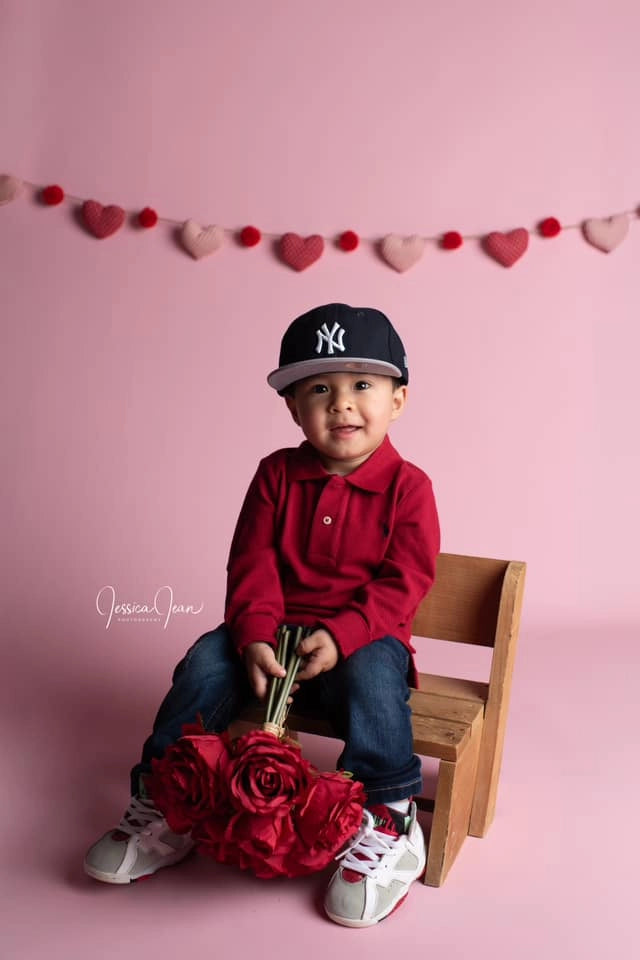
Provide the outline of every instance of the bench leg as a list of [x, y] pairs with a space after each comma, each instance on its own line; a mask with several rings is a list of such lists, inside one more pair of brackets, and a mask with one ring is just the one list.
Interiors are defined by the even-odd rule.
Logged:
[[477, 725], [461, 755], [456, 762], [440, 760], [439, 770], [432, 825], [428, 846], [427, 864], [423, 883], [433, 886], [440, 886], [444, 881], [468, 833], [476, 779], [481, 731], [481, 725]]

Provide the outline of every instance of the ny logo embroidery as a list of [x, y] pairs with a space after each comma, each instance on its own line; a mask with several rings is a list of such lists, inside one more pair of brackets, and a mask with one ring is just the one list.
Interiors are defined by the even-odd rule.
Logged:
[[325, 322], [316, 332], [317, 336], [316, 353], [321, 353], [323, 342], [327, 343], [327, 353], [331, 356], [334, 352], [334, 348], [341, 351], [345, 350], [343, 339], [345, 333], [345, 329], [335, 322], [330, 332]]

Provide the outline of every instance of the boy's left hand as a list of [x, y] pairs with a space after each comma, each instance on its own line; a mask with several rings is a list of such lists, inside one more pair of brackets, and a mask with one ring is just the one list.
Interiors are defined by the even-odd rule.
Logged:
[[297, 652], [305, 658], [302, 666], [297, 675], [297, 680], [308, 680], [323, 672], [330, 670], [337, 665], [339, 657], [339, 651], [333, 638], [327, 630], [319, 628], [305, 638], [298, 644]]

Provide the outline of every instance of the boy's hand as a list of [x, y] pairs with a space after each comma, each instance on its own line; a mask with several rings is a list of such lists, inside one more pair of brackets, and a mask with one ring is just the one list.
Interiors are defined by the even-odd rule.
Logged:
[[263, 699], [266, 695], [268, 680], [271, 676], [280, 677], [286, 676], [286, 669], [278, 663], [273, 648], [266, 642], [256, 642], [248, 645], [243, 652], [243, 656], [250, 684], [256, 695], [259, 699]]
[[333, 638], [327, 630], [319, 628], [304, 639], [298, 644], [297, 652], [305, 658], [297, 675], [298, 680], [308, 680], [323, 672], [329, 671], [337, 664], [339, 657], [339, 651]]

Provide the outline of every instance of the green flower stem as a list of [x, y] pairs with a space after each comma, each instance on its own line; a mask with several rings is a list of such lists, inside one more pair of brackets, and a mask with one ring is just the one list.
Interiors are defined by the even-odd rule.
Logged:
[[[278, 662], [286, 666], [286, 676], [282, 678], [272, 678], [270, 683], [269, 698], [265, 717], [266, 721], [283, 727], [289, 706], [287, 702], [302, 658], [296, 654], [297, 647], [302, 637], [308, 634], [308, 630], [298, 626], [296, 630], [295, 639], [289, 651], [290, 634], [288, 630], [281, 628], [282, 642], [278, 644]], [[288, 662], [285, 661], [289, 653]]]
[[[266, 722], [275, 722], [272, 718], [273, 705], [275, 700], [281, 678], [272, 677], [269, 686], [269, 692], [265, 718]], [[287, 647], [289, 631], [283, 625], [278, 632], [278, 644], [276, 657], [279, 663], [283, 663], [283, 658]]]
[[294, 682], [302, 659], [300, 656], [295, 656], [290, 663], [287, 676], [291, 673], [291, 680], [288, 684], [284, 700], [282, 712], [281, 726], [284, 726], [291, 706], [291, 704], [287, 702], [289, 698], [291, 688]]
[[297, 670], [299, 660], [292, 651], [289, 661], [286, 665], [287, 672], [285, 677], [279, 680], [276, 704], [273, 711], [273, 722], [281, 726], [283, 725], [284, 715], [286, 711], [287, 699], [294, 681]]
[[301, 659], [301, 657], [297, 656], [294, 649], [291, 654], [287, 667], [287, 673], [285, 678], [282, 678], [282, 686], [274, 713], [275, 718], [274, 722], [282, 726], [287, 712], [287, 701], [297, 673]]

